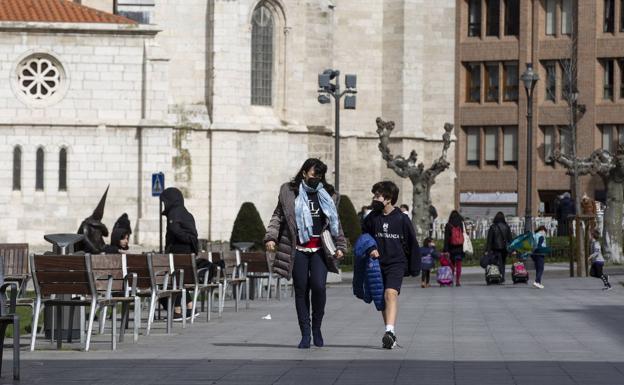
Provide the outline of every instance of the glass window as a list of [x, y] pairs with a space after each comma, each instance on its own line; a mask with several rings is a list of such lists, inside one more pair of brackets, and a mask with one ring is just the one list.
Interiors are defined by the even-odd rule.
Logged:
[[555, 135], [555, 130], [553, 126], [544, 127], [544, 158], [546, 164], [553, 164], [554, 162], [553, 157], [554, 153]]
[[546, 35], [555, 35], [556, 17], [556, 10], [557, 0], [546, 0], [545, 6], [546, 16], [545, 20], [546, 22], [545, 31], [546, 29]]
[[624, 125], [619, 125], [618, 128], [618, 145], [624, 145]]
[[505, 6], [505, 35], [510, 35], [517, 36], [519, 32], [519, 20], [520, 16], [519, 7], [519, 0], [507, 0]]
[[471, 127], [466, 129], [466, 133], [467, 141], [466, 139], [467, 147], [466, 151], [467, 157], [467, 165], [473, 165], [478, 166], [480, 162], [480, 137], [479, 139], [480, 129], [477, 127]]
[[518, 76], [518, 62], [507, 62], [503, 64], [504, 70], [504, 101], [518, 101], [518, 91], [519, 87]]
[[498, 102], [499, 94], [499, 62], [493, 63], [486, 63], [485, 67], [486, 71], [486, 102]]
[[270, 10], [266, 7], [261, 5], [254, 11], [252, 21], [252, 43], [251, 48], [252, 52], [251, 65], [251, 96], [253, 105], [272, 106], [273, 53], [273, 18]]
[[603, 31], [606, 32], [610, 32], [610, 33], [614, 32], [614, 0], [604, 0], [604, 4]]
[[573, 0], [562, 0], [561, 26], [561, 33], [565, 35], [571, 35], [573, 26], [572, 23], [572, 16], [573, 11], [572, 6]]
[[567, 127], [561, 127], [560, 130], [560, 140], [561, 152], [565, 155], [571, 155], [573, 150], [572, 145], [573, 147], [572, 135], [570, 129]]
[[575, 83], [575, 73], [574, 62], [568, 59], [564, 59], [560, 61], [561, 67], [561, 74], [562, 80], [561, 95], [564, 100], [568, 101], [568, 98], [574, 90], [573, 88]]
[[487, 7], [486, 9], [487, 13], [486, 22], [486, 32], [487, 36], [499, 36], [499, 28], [500, 6], [500, 0], [486, 0]]
[[135, 21], [140, 24], [150, 24], [154, 12], [155, 4], [155, 0], [114, 0], [114, 13], [125, 17]]
[[498, 127], [485, 127], [485, 158], [486, 164], [493, 165], [498, 165]]
[[503, 160], [505, 164], [517, 164], [518, 158], [518, 132], [517, 127], [513, 126], [504, 127], [503, 132], [504, 137], [503, 138], [504, 142], [503, 149]]
[[620, 0], [620, 31], [623, 32], [624, 32], [624, 0]]
[[37, 149], [36, 156], [36, 180], [35, 187], [37, 191], [44, 191], [44, 151], [41, 147]]
[[614, 134], [613, 136], [614, 127], [611, 125], [604, 125], [602, 128], [602, 149], [607, 151], [611, 153], [613, 153], [614, 147]]
[[59, 153], [59, 185], [58, 187], [59, 191], [67, 191], [67, 150], [64, 148], [62, 148]]
[[477, 37], [481, 35], [481, 4], [482, 0], [469, 0], [469, 9], [468, 36], [473, 37]]
[[17, 191], [21, 190], [21, 163], [22, 152], [20, 146], [15, 146], [13, 152], [13, 190]]
[[480, 102], [481, 71], [480, 67], [480, 63], [467, 63], [466, 66], [468, 72], [467, 77], [467, 102]]
[[620, 91], [619, 97], [622, 99], [624, 99], [624, 59], [620, 59], [619, 61], [620, 77], [620, 88], [619, 93]]
[[546, 74], [546, 81], [544, 82], [545, 86], [545, 99], [551, 101], [555, 102], [556, 84], [556, 64], [553, 60], [544, 62], [544, 66]]
[[608, 100], [606, 99], [613, 100], [613, 85], [614, 79], [613, 62], [610, 58], [601, 60], [604, 73], [603, 76], [603, 99]]

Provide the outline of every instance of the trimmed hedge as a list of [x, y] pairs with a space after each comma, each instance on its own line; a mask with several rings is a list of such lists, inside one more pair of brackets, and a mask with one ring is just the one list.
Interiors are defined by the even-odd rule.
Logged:
[[266, 233], [266, 229], [258, 212], [254, 204], [250, 202], [244, 202], [241, 206], [234, 223], [230, 240], [230, 247], [233, 247], [233, 244], [237, 242], [252, 242], [255, 244], [250, 250], [263, 250], [263, 240]]
[[345, 236], [349, 241], [350, 245], [354, 245], [357, 239], [361, 234], [361, 226], [359, 218], [355, 209], [349, 197], [345, 195], [341, 195], [338, 207], [338, 213]]

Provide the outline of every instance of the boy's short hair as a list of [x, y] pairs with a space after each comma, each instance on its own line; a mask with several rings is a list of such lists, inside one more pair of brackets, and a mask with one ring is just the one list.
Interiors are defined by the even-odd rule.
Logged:
[[592, 232], [592, 236], [596, 239], [600, 239], [601, 234], [600, 233], [597, 229], [594, 229]]
[[538, 232], [542, 231], [547, 232], [547, 231], [546, 227], [542, 225], [543, 226], [539, 226], [536, 230], [535, 232], [537, 233]]
[[371, 190], [372, 194], [378, 194], [382, 196], [386, 199], [390, 200], [392, 205], [395, 205], [398, 200], [399, 189], [397, 185], [390, 181], [382, 181], [374, 184]]
[[401, 204], [400, 207], [402, 209], [406, 209], [404, 210], [409, 211], [409, 206], [406, 204]]

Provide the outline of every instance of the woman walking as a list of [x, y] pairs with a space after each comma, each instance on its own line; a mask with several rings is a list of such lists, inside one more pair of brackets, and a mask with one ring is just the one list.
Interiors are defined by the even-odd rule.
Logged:
[[512, 234], [510, 228], [506, 222], [504, 214], [502, 212], [498, 212], [495, 216], [493, 222], [488, 231], [486, 246], [486, 253], [491, 253], [496, 256], [496, 261], [502, 277], [501, 283], [504, 283], [505, 279], [505, 269], [506, 259], [508, 254], [507, 247], [512, 242]]
[[464, 230], [464, 222], [463, 218], [458, 211], [454, 210], [450, 213], [448, 221], [445, 227], [444, 240], [444, 252], [449, 253], [452, 266], [455, 271], [455, 286], [457, 287], [461, 286], [460, 282], [462, 269], [462, 261], [465, 255], [463, 249], [465, 228]]
[[[325, 177], [327, 166], [318, 159], [313, 158], [306, 160], [294, 178], [281, 186], [277, 205], [269, 224], [265, 238], [265, 246], [268, 251], [277, 251], [273, 267], [274, 272], [287, 279], [292, 278], [295, 291], [295, 303], [301, 334], [301, 340], [298, 347], [302, 349], [310, 347], [311, 337], [315, 346], [321, 347], [324, 343], [321, 331], [321, 327], [326, 300], [326, 281], [328, 270], [337, 272], [332, 260], [333, 256], [325, 255], [321, 235], [325, 230], [329, 231], [337, 249], [335, 257], [341, 260], [346, 249], [346, 242], [337, 213], [336, 204], [338, 198], [333, 187], [326, 182]], [[310, 303], [312, 307], [312, 318], [310, 323]]]

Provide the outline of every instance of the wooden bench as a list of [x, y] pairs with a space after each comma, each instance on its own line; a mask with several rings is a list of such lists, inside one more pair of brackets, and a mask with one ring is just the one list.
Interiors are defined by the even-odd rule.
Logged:
[[[98, 294], [96, 287], [96, 280], [91, 267], [91, 255], [85, 255], [30, 255], [30, 262], [33, 282], [36, 294], [33, 322], [33, 330], [30, 350], [34, 351], [37, 337], [36, 327], [42, 306], [56, 307], [57, 345], [58, 350], [62, 349], [62, 307], [67, 306], [71, 308], [78, 307], [89, 307], [90, 309], [86, 338], [85, 351], [89, 350], [96, 311], [101, 308], [111, 306], [113, 310], [113, 319], [116, 320], [116, 306], [117, 301], [113, 298], [101, 298]], [[116, 322], [112, 322], [111, 332], [111, 349], [116, 350]], [[53, 298], [59, 295], [66, 295], [79, 296], [69, 300]], [[70, 317], [69, 330], [72, 329], [72, 317]], [[71, 332], [68, 339], [71, 343]]]
[[[210, 321], [211, 317], [212, 308], [215, 292], [216, 292], [218, 301], [217, 305], [218, 317], [221, 318], [223, 309], [221, 298], [224, 296], [221, 266], [220, 267], [218, 261], [213, 261], [209, 252], [202, 251], [198, 253], [197, 260], [205, 259], [211, 263], [210, 270], [202, 269], [201, 273], [198, 269], [199, 279], [203, 282], [208, 282], [209, 288], [206, 293], [201, 298], [201, 311], [204, 311], [206, 298], [208, 303], [207, 321]], [[211, 271], [212, 270], [213, 275], [210, 277]]]
[[266, 297], [269, 301], [271, 294], [271, 290], [273, 282], [273, 278], [267, 254], [263, 252], [244, 252], [240, 254], [240, 259], [245, 269], [245, 275], [249, 281], [249, 295], [253, 300], [257, 294], [261, 299], [263, 288], [262, 281], [266, 279], [267, 283]]
[[19, 289], [19, 298], [25, 293], [28, 282], [30, 278], [28, 255], [29, 248], [27, 243], [7, 243], [3, 244], [0, 244], [0, 256], [4, 271], [4, 282], [17, 282]]
[[194, 323], [194, 317], [197, 307], [197, 302], [199, 294], [209, 295], [207, 320], [210, 320], [210, 315], [212, 308], [211, 299], [214, 289], [218, 289], [221, 297], [222, 284], [218, 283], [209, 282], [209, 278], [210, 268], [197, 269], [197, 262], [195, 254], [169, 254], [172, 266], [172, 270], [179, 271], [184, 271], [184, 275], [183, 288], [193, 292], [192, 307], [192, 314], [191, 323]]
[[[96, 255], [91, 255], [91, 264], [92, 270], [95, 276], [96, 288], [99, 295], [107, 299], [113, 299], [118, 303], [122, 303], [122, 316], [119, 337], [119, 342], [123, 342], [129, 318], [130, 307], [133, 306], [134, 314], [134, 319], [133, 342], [137, 343], [138, 339], [141, 316], [141, 310], [140, 297], [137, 296], [137, 273], [123, 274], [123, 256], [120, 254], [98, 254]], [[108, 307], [103, 306], [99, 316], [100, 334], [104, 333], [104, 328], [107, 316], [107, 311]], [[112, 322], [116, 322], [115, 317]]]
[[146, 331], [146, 336], [150, 333], [152, 324], [154, 320], [156, 307], [160, 298], [165, 298], [167, 301], [167, 312], [166, 333], [171, 333], [173, 318], [173, 296], [177, 294], [182, 294], [182, 290], [176, 289], [171, 289], [170, 283], [171, 279], [170, 263], [167, 255], [162, 255], [156, 256], [151, 253], [146, 254], [124, 254], [124, 263], [123, 272], [124, 276], [133, 273], [137, 274], [137, 295], [141, 298], [149, 298], [149, 306], [148, 321]]
[[[2, 282], [0, 275], [0, 374], [2, 369], [2, 358], [7, 327], [12, 324], [13, 328], [13, 376], [14, 380], [20, 380], [20, 328], [19, 317], [16, 312], [16, 305], [19, 288], [18, 282]], [[8, 288], [11, 288], [8, 307], [6, 303], [6, 292]]]
[[[235, 302], [235, 311], [238, 312], [239, 308], [239, 303], [241, 298], [242, 286], [247, 284], [247, 279], [244, 274], [244, 265], [241, 264], [238, 253], [226, 252], [209, 252], [209, 260], [214, 263], [218, 263], [222, 259], [224, 268], [221, 272], [221, 276], [218, 280], [223, 286], [223, 296], [221, 299], [221, 307], [224, 306], [225, 293], [227, 292], [227, 287], [232, 286], [232, 295]], [[248, 307], [248, 295], [246, 299], [246, 307]]]

